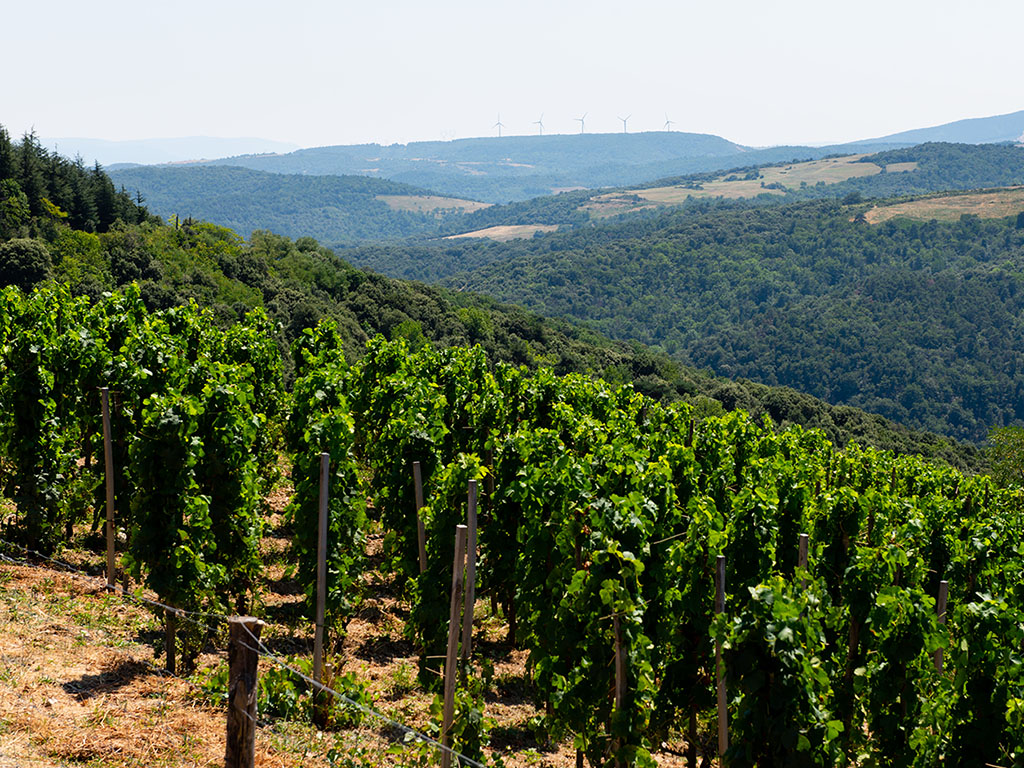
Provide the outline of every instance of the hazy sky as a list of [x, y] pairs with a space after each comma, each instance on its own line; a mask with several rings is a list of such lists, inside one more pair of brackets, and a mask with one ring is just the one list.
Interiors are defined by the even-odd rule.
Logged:
[[542, 114], [545, 133], [578, 132], [576, 118], [587, 112], [586, 132], [619, 131], [627, 114], [629, 131], [662, 130], [667, 114], [677, 130], [713, 133], [749, 145], [840, 142], [956, 120], [1023, 110], [1024, 4], [1021, 0], [896, 0], [851, 2], [788, 0], [515, 0], [363, 0], [228, 1], [46, 0], [7, 4], [2, 13], [5, 74], [0, 80], [0, 120], [15, 136], [34, 126], [40, 136], [127, 139], [180, 136], [255, 136], [308, 146], [375, 141], [385, 143], [492, 135], [499, 111], [505, 134], [535, 133]]

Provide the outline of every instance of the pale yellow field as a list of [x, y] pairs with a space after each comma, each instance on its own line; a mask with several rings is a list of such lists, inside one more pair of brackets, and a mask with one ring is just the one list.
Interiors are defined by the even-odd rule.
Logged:
[[517, 239], [531, 238], [536, 232], [551, 232], [557, 230], [557, 225], [501, 225], [446, 237], [445, 239], [474, 238], [487, 238], [501, 242]]
[[1005, 189], [949, 195], [872, 208], [865, 213], [865, 217], [869, 223], [876, 224], [898, 217], [927, 221], [934, 219], [944, 221], [956, 221], [964, 214], [972, 214], [984, 218], [1002, 218], [1024, 212], [1024, 186]]
[[377, 195], [376, 199], [386, 203], [391, 209], [423, 213], [432, 213], [438, 211], [456, 209], [468, 213], [485, 208], [490, 207], [491, 204], [448, 197], [423, 195], [419, 196], [407, 195]]
[[[724, 174], [710, 181], [701, 182], [693, 187], [678, 185], [626, 191], [596, 197], [583, 207], [596, 217], [606, 217], [652, 204], [663, 205], [681, 204], [689, 197], [722, 197], [735, 199], [753, 197], [762, 194], [783, 195], [786, 189], [799, 189], [802, 185], [813, 186], [819, 183], [834, 184], [853, 178], [879, 174], [882, 169], [878, 164], [858, 162], [865, 154], [846, 156], [763, 168], [759, 170], [760, 178], [747, 180], [740, 174]], [[918, 164], [911, 162], [888, 165], [886, 172], [908, 172], [916, 169]], [[781, 185], [784, 189], [768, 188], [773, 184]]]

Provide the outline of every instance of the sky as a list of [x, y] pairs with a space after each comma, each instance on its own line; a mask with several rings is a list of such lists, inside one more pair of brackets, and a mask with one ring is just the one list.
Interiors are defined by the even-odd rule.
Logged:
[[33, 128], [41, 137], [81, 137], [121, 140], [191, 136], [256, 137], [308, 146], [373, 142], [384, 144], [496, 135], [499, 115], [504, 135], [537, 133], [542, 118], [545, 133], [578, 133], [583, 114], [587, 133], [621, 131], [624, 116], [630, 132], [662, 130], [668, 118], [674, 130], [716, 134], [749, 146], [835, 143], [1024, 109], [1023, 3], [1019, 0], [896, 0], [851, 2], [788, 0], [514, 0], [289, 0], [175, 0], [48, 0], [11, 4], [3, 10], [6, 75], [0, 79], [0, 122], [15, 137]]

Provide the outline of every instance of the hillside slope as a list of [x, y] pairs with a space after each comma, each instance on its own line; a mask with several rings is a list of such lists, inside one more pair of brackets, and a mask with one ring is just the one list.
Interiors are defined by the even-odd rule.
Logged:
[[[461, 262], [467, 270], [445, 279], [450, 288], [483, 292], [541, 313], [582, 321], [611, 336], [655, 345], [682, 361], [731, 377], [746, 377], [807, 392], [833, 403], [855, 405], [913, 426], [980, 441], [991, 426], [1024, 421], [1024, 277], [1024, 230], [1018, 229], [1017, 219], [919, 223], [896, 219], [874, 226], [852, 221], [863, 208], [822, 202], [776, 207], [667, 214], [657, 219], [503, 244], [462, 245], [412, 251], [408, 262], [439, 260], [451, 269]], [[383, 252], [359, 250], [349, 255], [358, 260], [380, 258]]]
[[[256, 229], [266, 229], [291, 237], [311, 236], [335, 246], [366, 240], [395, 239], [438, 234], [447, 218], [482, 206], [468, 201], [439, 198], [424, 190], [401, 183], [361, 176], [319, 176], [285, 175], [234, 167], [159, 166], [131, 168], [109, 172], [115, 183], [142, 195], [150, 209], [167, 219], [175, 215], [192, 217], [226, 226], [247, 237]], [[413, 203], [430, 199], [430, 206], [417, 208]], [[409, 200], [409, 206], [396, 205], [397, 200]]]

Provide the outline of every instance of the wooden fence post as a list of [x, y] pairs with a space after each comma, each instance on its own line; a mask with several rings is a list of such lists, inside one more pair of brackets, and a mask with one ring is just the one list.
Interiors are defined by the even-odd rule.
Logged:
[[[809, 534], [801, 533], [799, 537], [798, 566], [802, 570], [806, 571], [808, 564]], [[806, 590], [807, 584], [807, 579], [803, 577], [801, 584], [802, 590]]]
[[[466, 525], [458, 525], [456, 529], [455, 544], [455, 553], [453, 565], [448, 641], [444, 675], [444, 695], [442, 728], [440, 741], [443, 747], [449, 747], [449, 733], [453, 720], [459, 636], [460, 601], [463, 583], [463, 576], [465, 567], [468, 529]], [[451, 768], [451, 753], [445, 748], [442, 752], [441, 768]]]
[[257, 708], [257, 678], [258, 656], [256, 646], [264, 622], [251, 617], [231, 617], [229, 621], [229, 678], [227, 728], [225, 755], [225, 768], [255, 768], [255, 739]]
[[418, 460], [413, 463], [413, 469], [415, 500], [417, 524], [418, 552], [420, 573], [424, 573], [427, 566], [425, 538], [426, 540], [425, 527], [420, 510], [424, 505], [421, 464]]
[[463, 612], [462, 641], [461, 659], [469, 660], [472, 650], [472, 634], [475, 603], [475, 585], [477, 546], [477, 480], [469, 480], [467, 515], [468, 537], [466, 560], [465, 604]]
[[176, 640], [177, 618], [177, 611], [172, 609], [165, 609], [165, 636], [164, 641], [165, 645], [166, 665], [167, 671], [172, 674], [176, 674]]
[[[946, 618], [948, 595], [948, 583], [945, 579], [939, 582], [939, 589], [936, 608], [937, 608], [937, 620], [939, 624], [946, 625]], [[943, 649], [939, 648], [934, 651], [934, 665], [937, 671], [941, 673], [943, 670]]]
[[106, 562], [107, 590], [113, 590], [115, 583], [115, 537], [114, 514], [114, 487], [110, 411], [109, 406], [109, 387], [101, 387], [101, 398], [102, 423], [104, 442], [104, 453], [106, 496]]
[[[316, 604], [313, 667], [313, 679], [318, 683], [323, 684], [323, 651], [326, 593], [327, 589], [326, 578], [326, 557], [328, 533], [328, 514], [330, 455], [325, 452], [320, 454], [320, 485], [318, 527]], [[325, 726], [326, 712], [322, 693], [317, 691], [314, 695], [316, 703], [314, 707], [314, 718], [318, 725]]]
[[[716, 666], [717, 688], [718, 728], [718, 744], [720, 761], [724, 760], [724, 756], [728, 748], [727, 694], [725, 677], [722, 658], [722, 650], [721, 641], [716, 640]], [[725, 594], [725, 556], [719, 555], [716, 562], [716, 572], [715, 587], [716, 591], [715, 604], [715, 614], [724, 614]]]
[[[613, 617], [615, 660], [615, 711], [620, 712], [624, 704], [626, 695], [626, 685], [625, 652], [622, 644], [620, 616], [616, 613]], [[621, 747], [621, 743], [617, 739], [613, 748], [617, 753]], [[621, 766], [621, 761], [616, 754], [615, 761], [615, 766]]]

